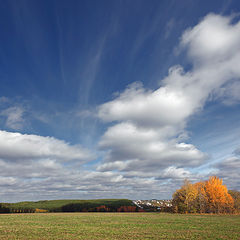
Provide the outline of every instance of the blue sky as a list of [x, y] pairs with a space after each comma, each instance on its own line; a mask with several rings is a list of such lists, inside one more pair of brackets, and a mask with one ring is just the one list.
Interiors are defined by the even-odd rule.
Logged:
[[185, 178], [195, 181], [206, 179], [211, 175], [215, 174], [224, 179], [224, 183], [230, 188], [240, 190], [240, 183], [237, 170], [240, 166], [240, 113], [240, 80], [239, 64], [240, 56], [240, 5], [238, 1], [230, 0], [208, 1], [111, 0], [95, 1], [69, 1], [5, 0], [0, 2], [0, 27], [1, 31], [0, 44], [0, 173], [1, 201], [11, 201], [68, 198], [123, 198], [137, 199], [156, 198], [161, 199], [170, 198], [175, 189], [180, 186]]

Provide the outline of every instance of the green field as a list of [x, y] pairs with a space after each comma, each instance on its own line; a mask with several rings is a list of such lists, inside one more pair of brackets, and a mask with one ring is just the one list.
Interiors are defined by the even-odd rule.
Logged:
[[0, 215], [0, 239], [43, 239], [88, 239], [92, 240], [97, 239], [101, 240], [106, 239], [127, 239], [131, 240], [136, 239], [225, 239], [240, 239], [240, 216], [234, 215], [186, 215], [159, 213], [46, 213], [40, 214], [33, 213], [31, 214], [4, 214]]

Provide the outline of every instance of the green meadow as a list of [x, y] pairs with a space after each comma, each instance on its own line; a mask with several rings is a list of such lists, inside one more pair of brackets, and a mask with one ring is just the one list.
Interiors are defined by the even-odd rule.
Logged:
[[240, 240], [240, 215], [193, 215], [158, 213], [32, 213], [28, 214], [0, 214], [0, 240], [21, 239], [37, 239], [41, 240], [48, 239], [81, 239], [100, 240], [107, 239], [111, 240], [116, 239], [128, 239], [130, 240], [151, 239], [223, 239]]

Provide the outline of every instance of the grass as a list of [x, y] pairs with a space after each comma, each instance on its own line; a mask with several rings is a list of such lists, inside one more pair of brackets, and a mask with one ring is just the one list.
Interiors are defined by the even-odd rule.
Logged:
[[4, 214], [0, 215], [0, 240], [21, 239], [37, 239], [41, 240], [52, 239], [83, 239], [100, 240], [107, 239], [116, 240], [127, 239], [131, 240], [138, 239], [205, 239], [232, 239], [240, 239], [240, 215], [186, 215], [159, 213], [47, 213], [41, 214]]

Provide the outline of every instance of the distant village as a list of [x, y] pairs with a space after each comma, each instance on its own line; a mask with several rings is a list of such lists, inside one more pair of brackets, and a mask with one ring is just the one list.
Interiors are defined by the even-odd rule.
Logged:
[[157, 211], [170, 212], [172, 209], [172, 200], [162, 200], [153, 199], [149, 200], [133, 200], [133, 203], [139, 208], [145, 211]]

